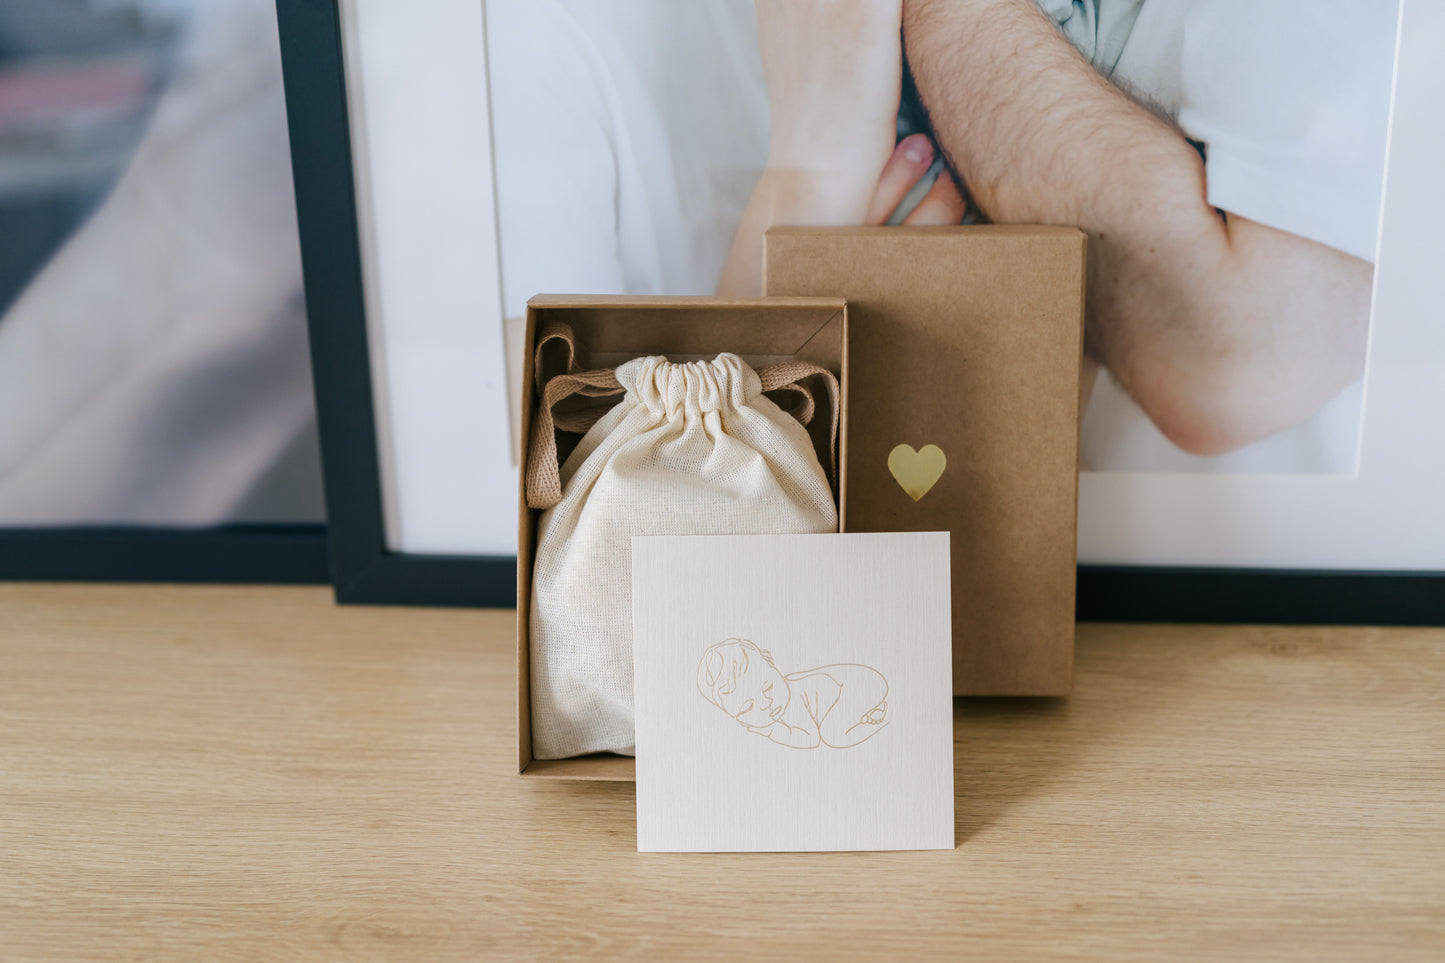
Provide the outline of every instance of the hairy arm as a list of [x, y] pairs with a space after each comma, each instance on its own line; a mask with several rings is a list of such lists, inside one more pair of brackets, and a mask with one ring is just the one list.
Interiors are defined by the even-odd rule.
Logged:
[[1091, 358], [1107, 367], [1165, 435], [1183, 450], [1198, 454], [1226, 453], [1306, 420], [1362, 372], [1372, 270], [1368, 263], [1308, 240], [1213, 210], [1206, 201], [1204, 164], [1184, 136], [1097, 75], [1029, 0], [905, 0], [904, 29], [908, 59], [941, 145], [981, 210], [996, 222], [1074, 224], [1090, 235], [1087, 350]]

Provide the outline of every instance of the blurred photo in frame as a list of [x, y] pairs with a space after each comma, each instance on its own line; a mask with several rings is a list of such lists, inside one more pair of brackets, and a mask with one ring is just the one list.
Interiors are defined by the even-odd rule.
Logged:
[[0, 576], [14, 578], [326, 581], [323, 502], [275, 7], [267, 0], [13, 0], [0, 9], [0, 563]]

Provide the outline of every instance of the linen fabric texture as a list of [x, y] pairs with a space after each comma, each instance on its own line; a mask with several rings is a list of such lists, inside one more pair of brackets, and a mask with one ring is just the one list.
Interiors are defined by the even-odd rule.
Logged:
[[[556, 760], [600, 750], [631, 754], [634, 745], [631, 580], [631, 538], [636, 535], [814, 533], [836, 532], [839, 521], [832, 488], [803, 423], [813, 414], [812, 396], [796, 382], [813, 375], [822, 376], [833, 399], [833, 436], [836, 440], [837, 388], [831, 372], [799, 362], [767, 367], [761, 375], [735, 354], [724, 353], [709, 361], [673, 363], [658, 355], [635, 359], [612, 371], [569, 373], [548, 381], [530, 455], [527, 482], [529, 506], [545, 509], [539, 521], [530, 614], [530, 651], [533, 757]], [[623, 399], [594, 423], [560, 469], [560, 491], [545, 477], [556, 462], [552, 405], [571, 392], [594, 396], [620, 390]], [[790, 389], [805, 396], [797, 418], [764, 395], [765, 379], [769, 390]], [[565, 427], [570, 417], [559, 415], [556, 423]]]

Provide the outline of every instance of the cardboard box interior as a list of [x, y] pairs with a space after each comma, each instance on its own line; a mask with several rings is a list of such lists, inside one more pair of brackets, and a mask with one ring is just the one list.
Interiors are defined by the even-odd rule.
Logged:
[[[709, 359], [726, 350], [738, 354], [754, 366], [792, 359], [807, 361], [832, 371], [840, 380], [840, 412], [836, 487], [841, 517], [846, 501], [846, 448], [848, 409], [848, 331], [846, 301], [830, 297], [739, 299], [668, 297], [539, 296], [529, 301], [526, 327], [522, 342], [525, 349], [520, 389], [522, 477], [536, 408], [534, 347], [537, 331], [549, 320], [570, 324], [580, 345], [578, 364], [584, 367], [612, 367], [638, 356], [662, 353], [675, 362]], [[530, 591], [538, 512], [527, 507], [524, 490], [519, 492], [517, 645], [518, 701], [518, 771], [531, 777], [623, 781], [635, 778], [633, 758], [602, 753], [560, 761], [532, 759], [530, 705]], [[822, 465], [829, 466], [828, 417], [815, 416], [809, 428]], [[565, 358], [543, 358], [543, 378], [559, 373]], [[826, 399], [818, 398], [819, 412], [825, 411]]]
[[[1079, 385], [1083, 326], [1086, 235], [1060, 227], [968, 226], [928, 228], [776, 228], [766, 235], [765, 289], [770, 295], [841, 295], [849, 304], [852, 410], [849, 424], [847, 530], [856, 532], [951, 531], [954, 691], [960, 695], [1061, 696], [1071, 692], [1074, 642]], [[915, 502], [890, 473], [890, 453], [900, 445], [941, 447], [948, 464], [931, 489]]]

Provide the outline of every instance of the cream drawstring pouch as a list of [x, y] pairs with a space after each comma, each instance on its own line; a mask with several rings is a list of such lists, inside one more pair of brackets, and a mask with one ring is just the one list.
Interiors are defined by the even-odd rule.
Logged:
[[[825, 383], [832, 403], [831, 445], [837, 446], [838, 386], [831, 372], [804, 362], [787, 362], [754, 370], [738, 356], [724, 352], [711, 361], [672, 363], [662, 356], [639, 357], [612, 370], [573, 371], [576, 346], [569, 327], [553, 323], [538, 338], [540, 404], [525, 474], [528, 506], [544, 510], [538, 525], [530, 615], [531, 724], [534, 758], [554, 759], [607, 750], [631, 755], [634, 744], [631, 585], [631, 539], [633, 535], [823, 533], [837, 531], [837, 511], [831, 486], [805, 427], [815, 411], [811, 392], [799, 382], [817, 376]], [[575, 395], [598, 397], [620, 393], [622, 400], [597, 418], [595, 412], [553, 412], [558, 402]], [[541, 384], [540, 357], [548, 341], [565, 342], [568, 371]], [[587, 432], [559, 470], [556, 430]], [[786, 390], [801, 397], [797, 414], [787, 413], [763, 393]]]

